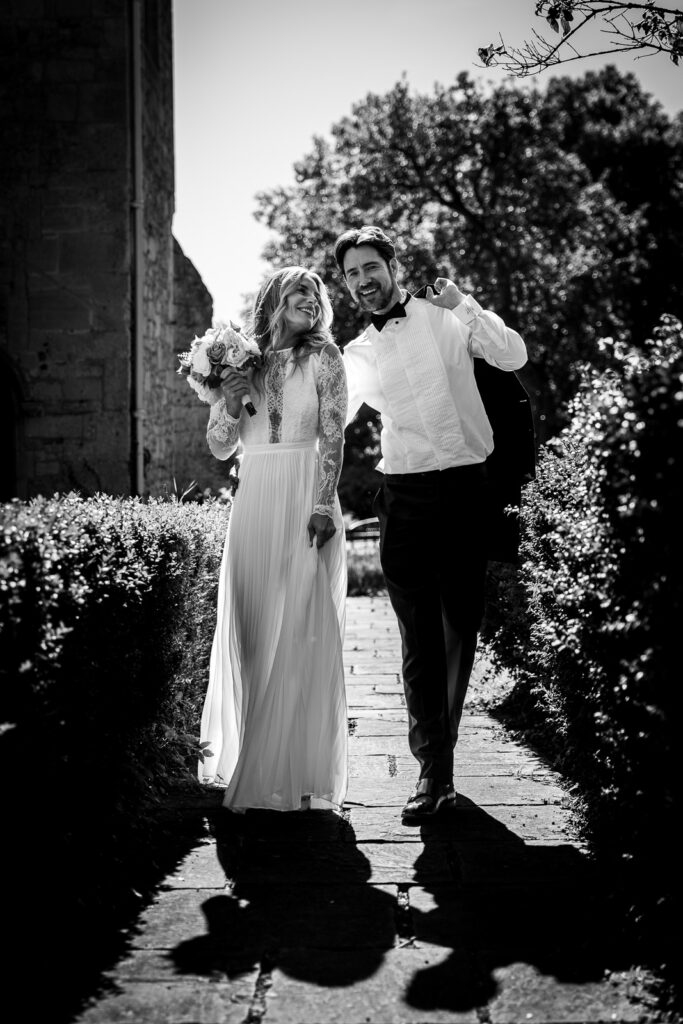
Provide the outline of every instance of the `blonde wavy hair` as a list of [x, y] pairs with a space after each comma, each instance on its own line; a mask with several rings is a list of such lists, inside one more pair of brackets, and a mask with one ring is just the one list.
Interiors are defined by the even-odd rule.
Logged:
[[[254, 302], [252, 313], [245, 327], [246, 333], [256, 341], [265, 358], [273, 350], [286, 327], [285, 317], [288, 297], [296, 290], [303, 277], [313, 281], [320, 312], [310, 331], [295, 336], [293, 347], [293, 358], [296, 365], [312, 352], [321, 351], [327, 344], [335, 342], [330, 329], [333, 317], [333, 312], [327, 289], [318, 274], [298, 266], [291, 266], [274, 272], [261, 286]], [[257, 386], [263, 373], [262, 369], [254, 375]]]

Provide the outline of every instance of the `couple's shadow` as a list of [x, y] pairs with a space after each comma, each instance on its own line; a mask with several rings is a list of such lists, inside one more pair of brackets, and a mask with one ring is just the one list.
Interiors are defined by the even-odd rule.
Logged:
[[210, 897], [202, 906], [208, 932], [178, 945], [170, 954], [178, 972], [233, 978], [258, 968], [276, 967], [294, 979], [326, 987], [349, 986], [378, 972], [389, 950], [402, 946], [407, 988], [396, 996], [415, 1008], [465, 1011], [484, 1006], [499, 992], [498, 969], [520, 962], [564, 982], [598, 982], [608, 970], [624, 969], [637, 961], [598, 869], [571, 844], [529, 843], [461, 794], [456, 809], [421, 829], [422, 848], [413, 843], [395, 845], [421, 851], [397, 888], [404, 896], [396, 900], [389, 885], [370, 884], [373, 870], [348, 821], [332, 812], [313, 811], [285, 814], [256, 810], [240, 816], [220, 809], [212, 821], [218, 857], [230, 884], [225, 894]]
[[387, 950], [394, 946], [396, 901], [389, 894], [368, 883], [372, 872], [368, 861], [356, 844], [354, 831], [345, 818], [330, 811], [281, 812], [249, 811], [241, 816], [221, 809], [213, 817], [212, 825], [218, 858], [229, 882], [226, 893], [208, 898], [202, 905], [208, 933], [180, 944], [170, 954], [179, 972], [234, 978], [257, 967], [277, 966], [291, 977], [324, 986], [345, 986], [376, 973]]

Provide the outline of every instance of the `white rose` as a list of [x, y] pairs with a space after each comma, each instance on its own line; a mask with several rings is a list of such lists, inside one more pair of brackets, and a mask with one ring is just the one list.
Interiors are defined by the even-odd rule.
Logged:
[[198, 346], [196, 350], [192, 353], [191, 362], [192, 370], [204, 376], [208, 376], [211, 371], [211, 365], [208, 356], [206, 346]]

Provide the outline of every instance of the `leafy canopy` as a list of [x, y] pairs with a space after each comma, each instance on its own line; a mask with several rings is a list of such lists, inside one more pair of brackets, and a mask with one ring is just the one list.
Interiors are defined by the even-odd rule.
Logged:
[[[520, 331], [530, 351], [524, 379], [533, 399], [541, 440], [563, 423], [563, 408], [576, 389], [578, 361], [599, 361], [597, 339], [608, 334], [646, 337], [661, 313], [683, 314], [674, 267], [681, 266], [683, 230], [681, 121], [673, 124], [633, 77], [608, 68], [577, 81], [557, 78], [543, 91], [500, 86], [490, 91], [463, 72], [451, 86], [436, 85], [432, 94], [412, 93], [405, 78], [384, 95], [369, 94], [331, 128], [331, 138], [315, 137], [312, 150], [295, 165], [295, 185], [259, 193], [257, 217], [276, 234], [263, 255], [273, 264], [304, 263], [318, 270], [329, 285], [335, 309], [335, 331], [341, 344], [360, 332], [365, 321], [351, 303], [333, 259], [334, 238], [348, 227], [377, 222], [396, 240], [404, 285], [411, 289], [438, 276], [451, 278]], [[367, 431], [358, 444], [368, 445]]]

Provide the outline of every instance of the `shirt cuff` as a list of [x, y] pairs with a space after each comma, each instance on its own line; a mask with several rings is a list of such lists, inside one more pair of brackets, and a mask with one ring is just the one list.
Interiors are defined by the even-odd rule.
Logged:
[[452, 311], [455, 316], [467, 326], [483, 311], [483, 307], [470, 295], [467, 295], [463, 301], [456, 307]]

